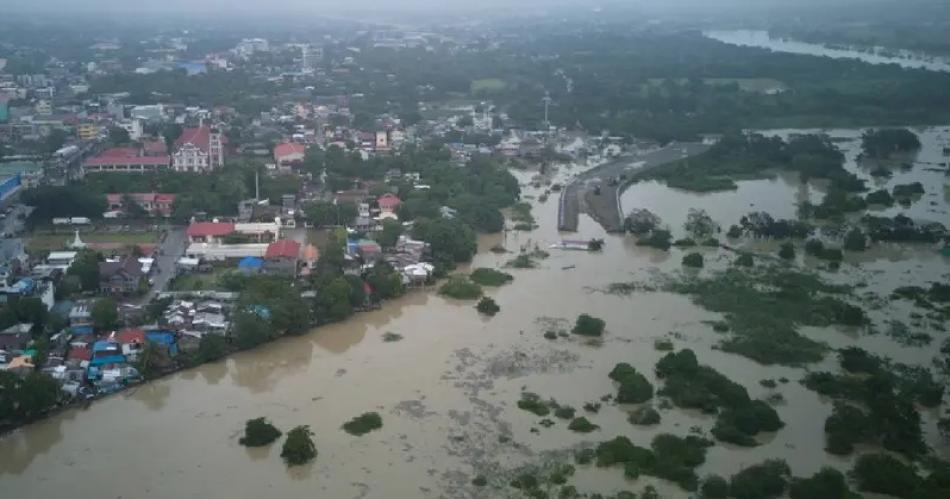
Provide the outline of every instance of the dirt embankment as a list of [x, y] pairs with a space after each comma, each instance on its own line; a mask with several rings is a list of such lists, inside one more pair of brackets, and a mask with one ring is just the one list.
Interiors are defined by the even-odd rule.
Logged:
[[577, 230], [580, 213], [586, 213], [602, 225], [607, 232], [621, 232], [623, 228], [623, 209], [620, 202], [620, 195], [627, 184], [620, 177], [629, 178], [632, 174], [642, 172], [682, 158], [704, 152], [709, 147], [700, 143], [678, 143], [674, 142], [662, 148], [625, 156], [580, 174], [562, 190], [559, 205], [558, 226], [559, 230], [572, 232]]

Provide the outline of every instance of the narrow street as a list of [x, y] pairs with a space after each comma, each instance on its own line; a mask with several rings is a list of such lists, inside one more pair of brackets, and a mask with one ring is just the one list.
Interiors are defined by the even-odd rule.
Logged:
[[148, 303], [160, 292], [166, 289], [168, 283], [175, 274], [176, 262], [184, 254], [187, 244], [187, 239], [184, 226], [170, 226], [165, 230], [164, 235], [160, 241], [155, 253], [155, 268], [150, 276], [152, 283], [149, 290], [146, 294], [134, 301], [135, 305], [143, 305]]

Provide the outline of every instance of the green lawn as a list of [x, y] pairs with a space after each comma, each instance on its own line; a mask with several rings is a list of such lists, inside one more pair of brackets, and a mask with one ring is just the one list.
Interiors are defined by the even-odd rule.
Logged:
[[489, 94], [502, 92], [506, 89], [507, 85], [504, 80], [496, 78], [484, 78], [486, 79], [473, 80], [470, 86], [470, 92], [473, 94], [478, 94], [482, 93]]
[[[106, 233], [80, 233], [81, 240], [86, 243], [101, 243], [121, 245], [144, 244], [157, 244], [157, 234], [153, 232], [134, 233], [130, 232]], [[28, 252], [56, 251], [66, 249], [66, 245], [73, 240], [74, 234], [59, 233], [55, 234], [32, 234], [26, 238], [26, 247]]]
[[221, 290], [219, 278], [228, 272], [237, 271], [236, 266], [216, 266], [212, 272], [204, 273], [198, 273], [198, 272], [177, 276], [169, 283], [169, 291]]

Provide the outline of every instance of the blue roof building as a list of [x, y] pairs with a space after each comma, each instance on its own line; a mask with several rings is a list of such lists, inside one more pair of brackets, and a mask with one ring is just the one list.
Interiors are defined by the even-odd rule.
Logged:
[[252, 257], [248, 256], [239, 261], [238, 268], [240, 271], [250, 273], [256, 272], [260, 272], [264, 265], [263, 259], [256, 257]]

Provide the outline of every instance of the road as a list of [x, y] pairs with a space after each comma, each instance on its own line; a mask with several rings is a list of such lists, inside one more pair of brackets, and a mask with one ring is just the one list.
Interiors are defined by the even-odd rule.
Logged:
[[153, 282], [148, 292], [137, 300], [135, 304], [146, 304], [156, 295], [165, 289], [171, 279], [175, 274], [177, 260], [184, 254], [187, 245], [186, 228], [181, 226], [170, 226], [165, 230], [164, 235], [155, 251], [155, 269], [150, 276]]
[[[686, 143], [674, 142], [662, 148], [632, 155], [626, 156], [579, 174], [562, 192], [559, 207], [559, 230], [573, 232], [577, 230], [580, 213], [587, 213], [605, 228], [606, 232], [621, 232], [623, 228], [623, 215], [619, 197], [626, 184], [610, 185], [609, 179], [624, 175], [628, 178], [635, 173], [640, 173], [667, 163], [704, 152], [709, 147], [700, 143]], [[599, 186], [600, 193], [595, 192]]]

